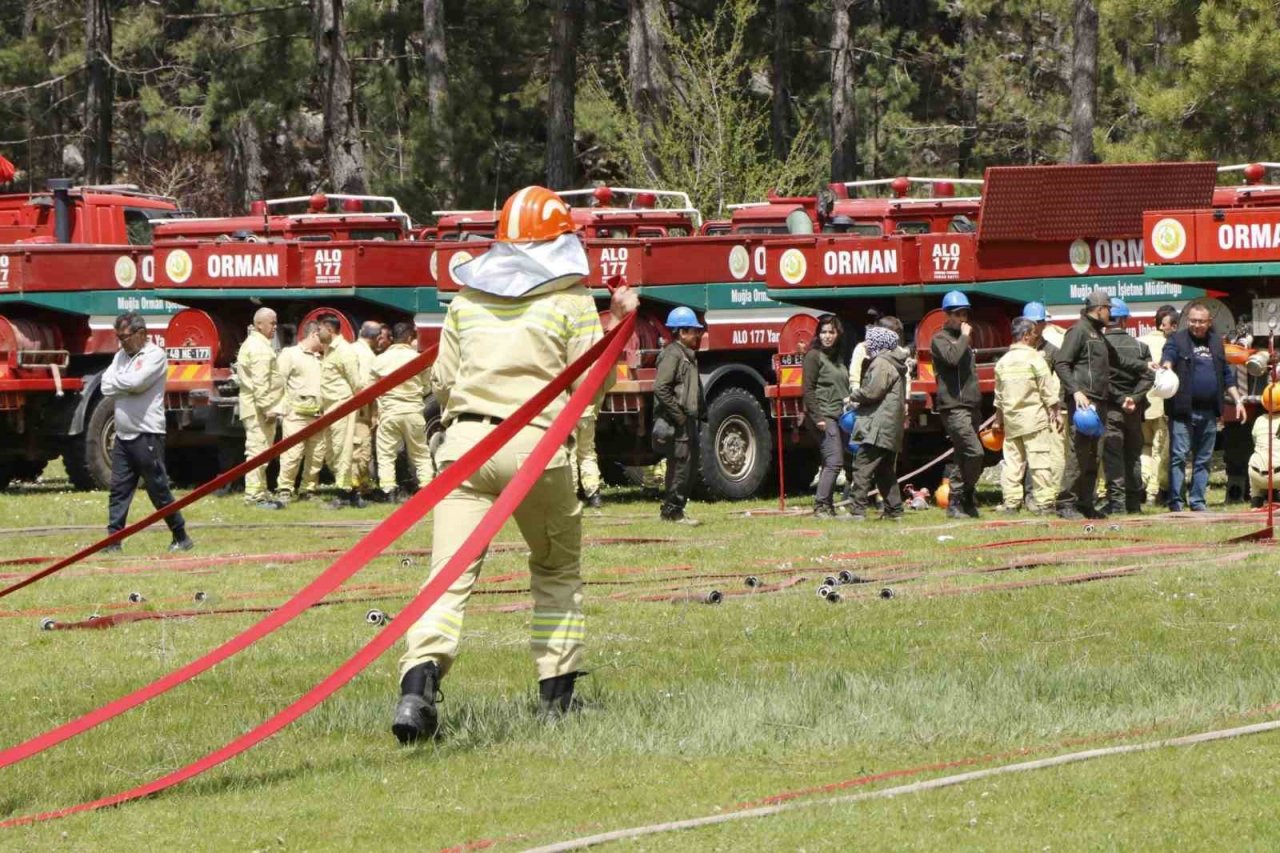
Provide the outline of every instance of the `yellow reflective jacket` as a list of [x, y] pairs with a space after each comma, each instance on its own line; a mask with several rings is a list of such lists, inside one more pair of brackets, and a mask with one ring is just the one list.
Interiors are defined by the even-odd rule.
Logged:
[[1035, 433], [1050, 426], [1049, 411], [1058, 403], [1058, 385], [1043, 355], [1032, 347], [1016, 342], [997, 362], [995, 368], [995, 406], [1001, 413], [1005, 438], [1014, 438]]
[[277, 406], [283, 393], [283, 385], [277, 366], [277, 355], [269, 340], [256, 329], [252, 329], [238, 351], [236, 362], [236, 376], [239, 387], [240, 415], [242, 420], [256, 419], [261, 413], [269, 412]]

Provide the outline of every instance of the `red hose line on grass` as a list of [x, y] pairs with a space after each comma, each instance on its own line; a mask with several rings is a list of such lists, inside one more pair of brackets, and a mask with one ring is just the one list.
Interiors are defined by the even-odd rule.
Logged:
[[11, 594], [91, 555], [112, 544], [120, 542], [137, 532], [167, 517], [280, 455], [290, 448], [306, 440], [331, 424], [373, 402], [384, 392], [419, 374], [433, 362], [436, 350], [433, 346], [394, 371], [294, 434], [274, 444], [264, 452], [241, 463], [180, 498], [138, 521], [23, 579], [0, 590], [0, 599]]
[[300, 592], [265, 619], [196, 660], [138, 690], [63, 725], [0, 752], [0, 769], [16, 763], [96, 726], [185, 682], [230, 657], [281, 627], [331, 592], [362, 568], [486, 462], [488, 458], [570, 386], [601, 354], [618, 349], [617, 335], [610, 334], [594, 345], [567, 369], [495, 428], [480, 443], [442, 471], [432, 482], [399, 507], [375, 529]]
[[[546, 400], [542, 392], [520, 408], [530, 407], [525, 422], [539, 412], [591, 363], [591, 369], [482, 520], [456, 553], [390, 623], [364, 647], [300, 699], [253, 730], [199, 760], [151, 782], [111, 796], [54, 811], [2, 821], [0, 827], [25, 825], [118, 804], [157, 793], [207, 771], [248, 749], [301, 717], [353, 678], [396, 642], [484, 551], [541, 476], [548, 463], [568, 439], [585, 409], [613, 370], [634, 323], [635, 314], [630, 314], [543, 391], [555, 388], [557, 393]], [[431, 486], [415, 495], [338, 561], [337, 567], [351, 554], [377, 553], [416, 522], [435, 501]], [[448, 481], [448, 494], [513, 435], [520, 421], [509, 417], [459, 461], [452, 464], [431, 485]], [[103, 708], [93, 714], [94, 723], [108, 719]], [[462, 461], [476, 453], [476, 465], [462, 466]], [[469, 468], [462, 477], [446, 475], [461, 467]], [[47, 733], [34, 741], [58, 742]]]

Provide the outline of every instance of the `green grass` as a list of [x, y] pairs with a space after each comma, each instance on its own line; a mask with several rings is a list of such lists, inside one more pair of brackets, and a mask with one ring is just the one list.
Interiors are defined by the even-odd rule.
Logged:
[[[528, 612], [496, 613], [488, 606], [523, 600], [524, 579], [480, 586], [465, 628], [463, 654], [444, 686], [444, 734], [436, 744], [401, 750], [388, 732], [398, 648], [299, 723], [247, 754], [156, 799], [32, 828], [0, 831], [0, 848], [330, 849], [357, 845], [434, 849], [490, 838], [507, 850], [626, 826], [705, 815], [874, 773], [964, 759], [1073, 751], [1078, 738], [1120, 743], [1257, 721], [1257, 710], [1280, 701], [1277, 562], [1269, 546], [1220, 546], [1171, 557], [1106, 554], [1139, 543], [1215, 544], [1258, 525], [1154, 522], [1085, 536], [1081, 525], [1032, 524], [999, 529], [946, 521], [938, 510], [912, 514], [903, 525], [818, 523], [806, 517], [739, 517], [768, 503], [695, 505], [701, 529], [675, 528], [656, 522], [656, 506], [633, 492], [612, 492], [604, 515], [587, 515], [587, 537], [671, 537], [670, 543], [591, 545], [585, 552], [591, 677], [581, 683], [585, 712], [551, 726], [535, 719], [534, 673], [526, 651]], [[890, 849], [1275, 848], [1280, 831], [1274, 809], [1278, 737], [1267, 735], [1222, 744], [1116, 758], [889, 800], [813, 809], [635, 842], [639, 849]], [[258, 620], [258, 614], [133, 623], [103, 631], [40, 632], [38, 609], [76, 620], [144, 593], [142, 608], [186, 607], [196, 589], [215, 597], [209, 607], [280, 603], [329, 564], [323, 559], [210, 566], [207, 573], [101, 574], [87, 567], [157, 566], [168, 536], [148, 533], [128, 541], [124, 558], [98, 558], [0, 601], [0, 640], [6, 652], [0, 694], [0, 745], [12, 745], [165, 674]], [[400, 592], [381, 601], [317, 608], [241, 655], [142, 708], [0, 774], [0, 816], [16, 816], [110, 794], [177, 768], [245, 731], [307, 690], [373, 634], [362, 618], [372, 605], [394, 612], [410, 595]], [[233, 497], [205, 500], [188, 513], [197, 555], [308, 552], [349, 546], [361, 533], [352, 527], [218, 526], [246, 522], [375, 522], [387, 509], [330, 511], [307, 503], [274, 515], [246, 509]], [[104, 523], [106, 496], [63, 492], [55, 482], [0, 496], [0, 556], [61, 555], [93, 540], [97, 531], [41, 532], [39, 526]], [[742, 577], [788, 563], [808, 580], [782, 592], [728, 598], [719, 607], [622, 599], [678, 587], [739, 591]], [[853, 588], [840, 606], [816, 598], [816, 579], [844, 567], [875, 578], [901, 563], [937, 576], [898, 583], [894, 600], [876, 598], [879, 583]], [[1043, 580], [1136, 563], [1141, 574], [1087, 584], [992, 592], [991, 584]], [[424, 580], [424, 558], [407, 568], [390, 555], [377, 560], [352, 582], [410, 586]], [[1023, 555], [1067, 554], [1073, 562], [973, 575]], [[485, 576], [521, 572], [525, 557], [517, 550], [491, 554]], [[1040, 535], [1066, 536], [1068, 541], [985, 550], [961, 547]], [[898, 549], [904, 556], [840, 562], [829, 554]], [[730, 578], [700, 581], [662, 570], [679, 564]], [[428, 548], [430, 524], [422, 524], [395, 547]], [[1236, 562], [1206, 560], [1252, 550]], [[498, 541], [520, 541], [512, 525]]]

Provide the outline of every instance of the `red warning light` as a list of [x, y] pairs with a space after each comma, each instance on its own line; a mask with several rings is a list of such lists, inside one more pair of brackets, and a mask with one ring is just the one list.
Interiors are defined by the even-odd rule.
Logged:
[[255, 216], [265, 216], [267, 212], [267, 206], [265, 200], [258, 199], [251, 202], [250, 209], [250, 215]]
[[932, 184], [932, 196], [936, 198], [950, 198], [955, 196], [955, 189], [954, 184], [949, 181], [939, 181]]
[[362, 199], [348, 198], [342, 200], [342, 209], [344, 212], [357, 213], [362, 212], [364, 208]]
[[898, 177], [893, 179], [890, 185], [892, 191], [895, 197], [905, 197], [909, 191], [910, 183], [906, 177]]
[[1243, 171], [1244, 179], [1247, 184], [1259, 184], [1263, 182], [1266, 171], [1264, 166], [1259, 163], [1252, 163], [1245, 166]]
[[598, 207], [610, 206], [613, 200], [613, 192], [608, 186], [601, 186], [594, 189], [592, 194]]
[[328, 204], [328, 200], [326, 195], [322, 193], [316, 193], [309, 198], [309, 211], [315, 213], [320, 213], [326, 211]]
[[634, 201], [634, 207], [641, 208], [654, 208], [657, 203], [657, 198], [655, 194], [650, 192], [643, 192], [636, 195]]

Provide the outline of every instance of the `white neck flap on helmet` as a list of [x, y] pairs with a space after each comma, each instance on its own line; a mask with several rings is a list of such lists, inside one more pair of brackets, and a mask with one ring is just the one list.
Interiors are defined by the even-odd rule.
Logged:
[[541, 292], [553, 292], [576, 284], [589, 274], [589, 263], [583, 244], [576, 234], [568, 233], [551, 241], [523, 243], [495, 242], [487, 252], [453, 270], [453, 274], [464, 286], [495, 295], [514, 298]]

